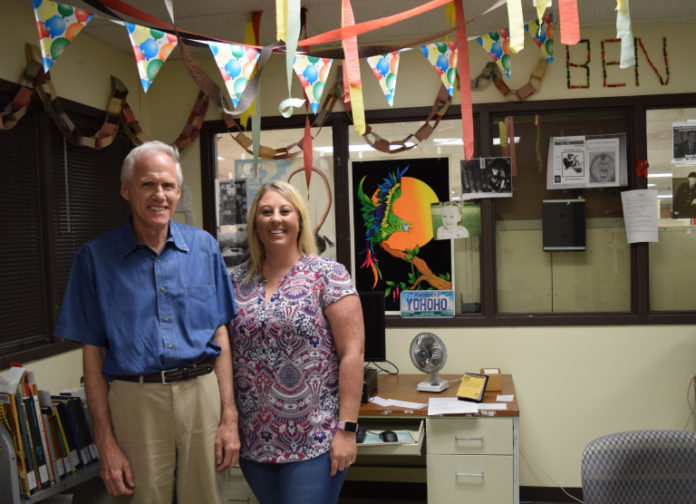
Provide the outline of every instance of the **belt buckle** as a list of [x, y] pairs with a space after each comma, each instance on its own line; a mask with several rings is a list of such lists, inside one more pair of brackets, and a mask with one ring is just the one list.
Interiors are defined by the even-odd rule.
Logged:
[[166, 374], [172, 371], [176, 371], [178, 369], [172, 369], [168, 370], [164, 370], [160, 371], [161, 377], [161, 383], [163, 384], [167, 384], [167, 376]]

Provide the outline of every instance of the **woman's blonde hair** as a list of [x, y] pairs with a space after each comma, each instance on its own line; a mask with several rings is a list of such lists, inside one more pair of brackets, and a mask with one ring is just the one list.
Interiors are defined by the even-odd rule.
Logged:
[[242, 283], [247, 283], [260, 268], [265, 258], [265, 248], [257, 236], [256, 215], [259, 201], [268, 191], [276, 191], [291, 202], [298, 214], [299, 226], [297, 245], [299, 252], [303, 255], [316, 255], [317, 251], [306, 205], [298, 191], [289, 183], [281, 181], [273, 181], [264, 184], [259, 188], [249, 210], [247, 228], [247, 237], [250, 257], [247, 262], [251, 265]]

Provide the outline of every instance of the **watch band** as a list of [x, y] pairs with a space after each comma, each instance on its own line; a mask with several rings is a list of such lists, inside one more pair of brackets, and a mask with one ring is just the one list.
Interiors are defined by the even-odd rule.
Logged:
[[339, 421], [338, 424], [338, 429], [348, 432], [357, 432], [358, 428], [358, 423], [349, 421]]

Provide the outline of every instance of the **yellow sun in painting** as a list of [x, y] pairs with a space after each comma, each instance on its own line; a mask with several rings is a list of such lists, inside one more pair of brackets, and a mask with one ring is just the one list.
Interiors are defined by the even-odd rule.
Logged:
[[431, 204], [440, 202], [432, 188], [422, 180], [411, 177], [401, 177], [401, 196], [394, 202], [393, 209], [394, 214], [410, 223], [410, 229], [406, 231], [393, 233], [386, 241], [387, 245], [398, 250], [413, 249], [417, 244], [420, 248], [433, 238], [433, 230], [431, 216]]

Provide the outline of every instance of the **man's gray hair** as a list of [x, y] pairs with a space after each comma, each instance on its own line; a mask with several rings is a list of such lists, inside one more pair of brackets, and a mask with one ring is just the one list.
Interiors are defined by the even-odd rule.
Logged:
[[180, 161], [180, 156], [177, 147], [156, 140], [148, 141], [138, 146], [131, 150], [124, 160], [122, 166], [120, 179], [122, 183], [128, 182], [133, 172], [133, 167], [138, 157], [145, 153], [157, 152], [165, 154], [173, 160], [175, 164], [178, 183], [180, 188], [183, 184], [183, 176]]

